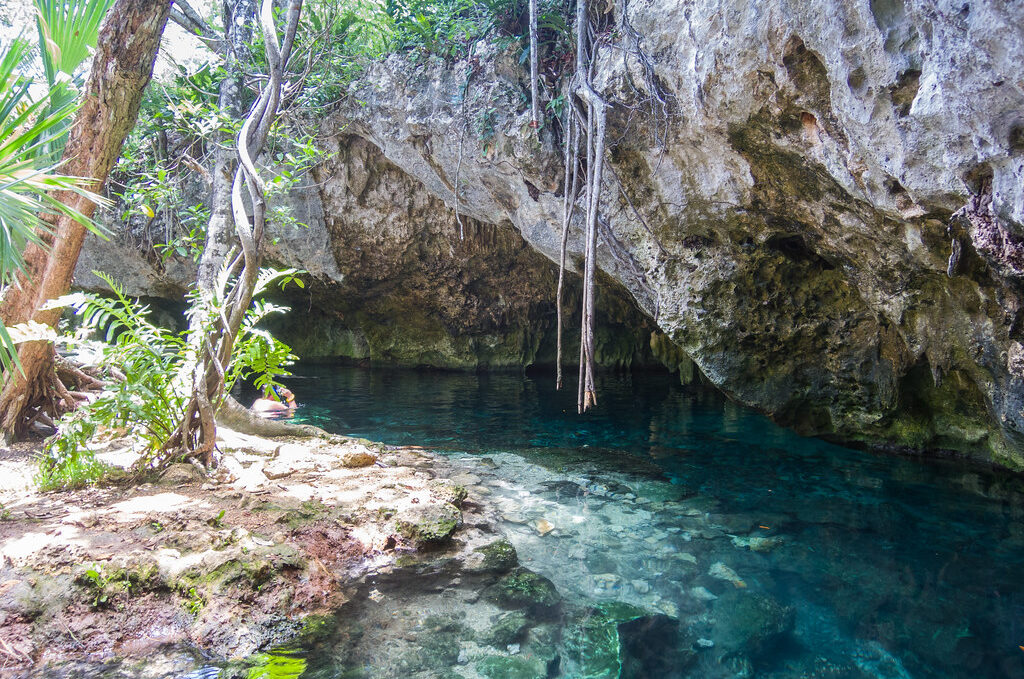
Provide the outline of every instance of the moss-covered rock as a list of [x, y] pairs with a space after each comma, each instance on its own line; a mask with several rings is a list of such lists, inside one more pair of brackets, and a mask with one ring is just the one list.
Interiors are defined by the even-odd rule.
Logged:
[[506, 609], [522, 609], [534, 615], [543, 616], [551, 614], [559, 607], [562, 598], [555, 586], [549, 579], [528, 569], [519, 567], [501, 578], [498, 582], [487, 589], [485, 595], [489, 600]]
[[416, 639], [419, 649], [416, 661], [412, 664], [424, 668], [430, 668], [439, 670], [449, 668], [455, 665], [459, 656], [462, 642], [472, 640], [475, 636], [473, 630], [460, 622], [443, 616], [428, 616], [423, 624], [423, 630], [418, 633]]
[[448, 503], [456, 507], [460, 507], [467, 497], [468, 493], [466, 489], [460, 485], [445, 481], [435, 481], [430, 486], [429, 490], [431, 498], [439, 502]]
[[449, 539], [454, 531], [462, 524], [462, 515], [460, 510], [452, 504], [445, 503], [418, 506], [404, 512], [396, 519], [395, 524], [397, 533], [408, 541], [419, 547], [424, 547], [440, 545]]
[[488, 656], [476, 662], [476, 668], [479, 673], [489, 679], [546, 679], [548, 675], [547, 667], [538, 659], [519, 656]]
[[522, 611], [511, 611], [499, 615], [497, 620], [487, 632], [484, 637], [486, 643], [499, 649], [504, 649], [508, 646], [520, 642], [530, 626], [530, 621]]
[[482, 569], [497, 572], [506, 572], [514, 568], [518, 565], [518, 556], [514, 546], [506, 539], [502, 538], [486, 545], [475, 550], [483, 555]]
[[566, 670], [570, 675], [582, 679], [623, 679], [637, 677], [675, 676], [693, 660], [693, 653], [683, 648], [678, 620], [662, 614], [652, 614], [633, 605], [617, 602], [608, 602], [576, 612], [564, 631], [563, 647], [565, 652]]

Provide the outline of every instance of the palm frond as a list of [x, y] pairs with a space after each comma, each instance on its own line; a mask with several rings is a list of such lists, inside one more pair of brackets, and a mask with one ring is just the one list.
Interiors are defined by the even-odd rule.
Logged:
[[114, 0], [35, 0], [38, 29], [44, 68], [48, 82], [52, 85], [57, 84], [59, 72], [73, 77], [77, 69], [96, 47], [100, 25]]

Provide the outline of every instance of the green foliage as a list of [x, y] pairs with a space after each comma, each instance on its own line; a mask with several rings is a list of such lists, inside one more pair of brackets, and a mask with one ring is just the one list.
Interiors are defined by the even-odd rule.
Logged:
[[[124, 232], [136, 245], [152, 251], [163, 263], [173, 257], [198, 261], [202, 253], [210, 211], [205, 203], [208, 181], [217, 148], [232, 142], [241, 124], [218, 106], [218, 91], [225, 74], [223, 67], [208, 64], [191, 72], [180, 66], [172, 78], [150, 84], [142, 104], [138, 123], [127, 141], [111, 178], [111, 184], [117, 199], [116, 217], [125, 225]], [[278, 228], [303, 226], [292, 214], [287, 198], [290, 191], [306, 181], [310, 171], [327, 157], [311, 136], [291, 125], [278, 124], [271, 131], [265, 158], [270, 166], [266, 179], [269, 222]]]
[[[463, 58], [468, 55], [470, 44], [483, 39], [491, 40], [500, 46], [517, 46], [520, 50], [520, 62], [525, 63], [529, 57], [528, 3], [523, 0], [385, 0], [385, 10], [391, 20], [392, 50], [419, 50], [449, 59]], [[566, 18], [564, 4], [555, 0], [538, 2], [538, 25], [540, 50], [549, 58], [557, 58], [570, 52], [570, 32]]]
[[297, 221], [293, 215], [287, 198], [290, 191], [300, 186], [311, 170], [330, 155], [319, 149], [312, 135], [296, 136], [281, 126], [279, 120], [272, 129], [268, 144], [267, 155], [275, 161], [275, 174], [265, 182], [266, 197], [269, 208], [267, 217], [268, 222], [279, 227], [306, 228], [306, 224]]
[[[97, 46], [100, 24], [114, 0], [34, 0], [39, 40], [39, 52], [50, 93], [48, 99], [48, 112], [54, 112], [76, 104], [83, 75], [78, 71]], [[59, 162], [66, 139], [66, 132], [71, 120], [64, 120], [57, 126], [55, 135], [47, 142], [46, 149], [48, 161]]]
[[35, 0], [40, 44], [46, 48], [42, 50], [42, 59], [47, 81], [51, 84], [58, 80], [60, 73], [72, 76], [96, 46], [100, 24], [114, 0]]
[[297, 108], [319, 108], [337, 102], [344, 96], [349, 84], [361, 74], [367, 60], [381, 57], [392, 50], [392, 34], [391, 19], [380, 4], [374, 0], [306, 0], [298, 33], [295, 54], [300, 55], [312, 52], [313, 56], [305, 82], [305, 86], [296, 103]]
[[566, 98], [565, 93], [562, 93], [548, 101], [545, 107], [547, 111], [551, 112], [553, 116], [560, 119], [563, 115], [565, 108]]
[[84, 412], [80, 411], [67, 415], [61, 425], [61, 435], [50, 439], [48, 453], [41, 458], [34, 481], [40, 490], [73, 489], [95, 484], [104, 477], [108, 470], [107, 466], [97, 461], [88, 446], [97, 430], [96, 423]]
[[207, 520], [207, 524], [212, 527], [218, 529], [224, 527], [223, 518], [226, 513], [226, 510], [222, 509], [217, 515]]
[[[83, 327], [102, 334], [107, 342], [103, 355], [103, 365], [114, 368], [123, 375], [94, 401], [65, 416], [58, 424], [58, 433], [47, 441], [47, 453], [41, 459], [35, 482], [43, 489], [78, 487], [99, 481], [109, 469], [96, 462], [89, 443], [101, 428], [122, 428], [133, 433], [141, 455], [139, 467], [144, 468], [151, 462], [182, 420], [191, 391], [190, 366], [196, 351], [187, 343], [187, 333], [174, 333], [149, 321], [149, 309], [128, 298], [110, 276], [96, 272], [111, 288], [113, 297], [76, 293], [54, 301], [56, 306], [69, 306], [82, 320]], [[284, 313], [288, 309], [256, 298], [243, 322], [225, 378], [227, 392], [238, 379], [252, 379], [258, 387], [282, 386], [277, 378], [289, 375], [287, 368], [296, 358], [288, 347], [257, 326], [269, 314]], [[292, 282], [302, 286], [297, 269], [278, 270], [262, 269], [254, 292], [257, 297], [266, 293], [276, 284], [282, 286]], [[210, 318], [221, 311], [211, 301], [192, 305], [195, 312]]]
[[[115, 367], [127, 378], [115, 383], [94, 402], [80, 409], [81, 417], [109, 427], [122, 427], [134, 429], [148, 450], [157, 450], [170, 435], [183, 415], [187, 387], [176, 376], [186, 354], [186, 344], [181, 336], [149, 322], [149, 307], [135, 305], [108, 275], [97, 273], [112, 289], [114, 297], [78, 294], [66, 298], [75, 314], [80, 316], [84, 327], [105, 333], [108, 344], [104, 354], [104, 364]], [[64, 424], [55, 442], [64, 437]]]
[[191, 615], [196, 616], [200, 613], [207, 603], [204, 597], [199, 593], [195, 587], [189, 587], [185, 597], [184, 607]]
[[[56, 105], [59, 93], [56, 85], [46, 89], [41, 97], [32, 98], [32, 80], [22, 75], [32, 48], [30, 44], [16, 39], [0, 51], [0, 288], [10, 284], [17, 272], [24, 270], [23, 250], [28, 243], [42, 243], [40, 235], [50, 231], [49, 225], [41, 219], [41, 215], [56, 213], [67, 215], [91, 228], [95, 228], [90, 220], [52, 197], [51, 190], [69, 190], [91, 197], [99, 203], [103, 200], [84, 190], [85, 180], [54, 173], [54, 165], [47, 161], [48, 148], [62, 133], [66, 124], [77, 108], [74, 100], [66, 100], [63, 105]], [[5, 373], [13, 370], [17, 359], [15, 342], [0, 322], [0, 370]]]
[[282, 289], [290, 283], [304, 288], [304, 284], [298, 276], [302, 271], [293, 268], [278, 270], [264, 268], [260, 270], [253, 294], [254, 300], [241, 325], [234, 347], [231, 363], [225, 374], [225, 390], [229, 392], [238, 379], [251, 379], [256, 387], [263, 393], [269, 392], [272, 388], [284, 386], [277, 379], [291, 374], [286, 368], [299, 358], [292, 354], [289, 346], [279, 341], [267, 331], [256, 326], [270, 315], [287, 313], [289, 308], [273, 304], [259, 297], [270, 291], [276, 283]]
[[479, 110], [476, 119], [476, 129], [477, 135], [482, 143], [482, 152], [485, 156], [490, 150], [496, 133], [497, 108], [493, 106], [485, 106]]
[[86, 589], [91, 600], [91, 604], [95, 609], [109, 605], [116, 596], [123, 594], [130, 596], [161, 587], [161, 583], [156, 565], [151, 563], [128, 568], [120, 568], [107, 572], [100, 565], [94, 564], [78, 574], [76, 581]]
[[91, 605], [95, 608], [99, 608], [106, 605], [111, 595], [107, 588], [110, 583], [110, 577], [103, 572], [100, 566], [96, 565], [85, 570], [79, 578], [79, 582], [86, 586], [92, 600]]
[[117, 203], [116, 215], [140, 244], [153, 249], [163, 261], [175, 256], [197, 261], [202, 251], [210, 211], [197, 197], [205, 194], [202, 173], [212, 166], [212, 153], [218, 145], [232, 138], [240, 125], [218, 106], [218, 91], [225, 74], [223, 68], [207, 64], [191, 73], [180, 65], [172, 78], [151, 83], [144, 96], [136, 126], [126, 142], [110, 180]]

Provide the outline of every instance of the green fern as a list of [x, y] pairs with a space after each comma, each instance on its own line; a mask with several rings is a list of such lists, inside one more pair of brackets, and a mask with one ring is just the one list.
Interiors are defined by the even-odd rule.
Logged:
[[[57, 299], [53, 305], [70, 307], [82, 320], [83, 327], [106, 339], [102, 363], [112, 374], [121, 373], [125, 379], [116, 381], [94, 401], [65, 416], [59, 423], [58, 434], [48, 440], [47, 453], [41, 460], [36, 484], [45, 489], [83, 485], [97, 481], [106, 469], [94, 459], [88, 443], [101, 427], [130, 430], [140, 444], [140, 469], [150, 465], [183, 418], [191, 391], [191, 368], [195, 359], [195, 349], [189, 345], [187, 333], [174, 333], [149, 321], [149, 308], [127, 297], [121, 287], [106, 274], [95, 272], [112, 289], [113, 297], [77, 293]], [[288, 312], [288, 308], [257, 298], [245, 315], [225, 377], [226, 392], [240, 379], [251, 380], [262, 391], [281, 385], [278, 378], [292, 374], [286, 369], [296, 358], [289, 347], [256, 325], [270, 315]], [[298, 269], [277, 270], [261, 269], [257, 280], [256, 295], [266, 294], [274, 284], [301, 283]], [[203, 300], [193, 292], [189, 313], [206, 328], [223, 312], [218, 300]]]

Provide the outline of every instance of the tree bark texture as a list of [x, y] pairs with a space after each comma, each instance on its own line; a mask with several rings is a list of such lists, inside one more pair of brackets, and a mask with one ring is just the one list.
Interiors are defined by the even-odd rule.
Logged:
[[[259, 17], [271, 77], [249, 112], [237, 137], [238, 163], [231, 186], [231, 206], [235, 233], [242, 251], [230, 262], [224, 259], [228, 273], [233, 274], [241, 267], [236, 278], [218, 276], [221, 289], [207, 290], [200, 285], [200, 291], [212, 322], [200, 328], [201, 335], [196, 343], [198, 354], [192, 372], [192, 396], [186, 407], [184, 418], [163, 449], [164, 456], [158, 464], [178, 456], [194, 455], [208, 466], [212, 463], [216, 434], [215, 414], [224, 400], [225, 374], [231, 362], [233, 347], [246, 312], [249, 308], [258, 275], [266, 217], [265, 187], [255, 163], [262, 150], [278, 112], [287, 67], [302, 8], [302, 0], [291, 0], [287, 10], [283, 42], [279, 42], [273, 14], [273, 0], [264, 0]], [[207, 243], [213, 235], [208, 231]]]
[[[231, 192], [237, 156], [237, 151], [226, 137], [215, 151], [215, 164], [212, 181], [210, 206], [211, 210], [203, 252], [200, 259], [197, 278], [197, 288], [205, 294], [213, 294], [220, 268], [236, 241], [231, 201]], [[239, 0], [233, 3], [225, 3], [224, 24], [225, 28], [224, 53], [226, 77], [222, 80], [218, 95], [218, 107], [231, 118], [236, 120], [242, 116], [242, 80], [248, 55], [248, 46], [252, 39], [252, 26], [256, 13], [256, 0]]]
[[529, 0], [529, 26], [530, 48], [530, 72], [531, 94], [531, 126], [537, 130], [541, 126], [539, 86], [539, 69], [538, 65], [539, 59], [538, 14], [537, 0]]
[[[63, 174], [94, 178], [93, 191], [101, 190], [119, 155], [124, 141], [135, 124], [144, 89], [150, 80], [161, 37], [170, 10], [171, 0], [117, 0], [102, 25], [81, 108], [75, 117], [64, 152]], [[7, 326], [32, 320], [54, 327], [60, 315], [60, 309], [40, 311], [42, 303], [68, 293], [86, 231], [85, 227], [65, 215], [53, 219], [53, 239], [49, 250], [31, 244], [26, 251], [27, 275], [21, 275], [4, 300], [0, 316]], [[7, 375], [0, 396], [0, 427], [6, 435], [24, 433], [36, 403], [49, 387], [53, 370], [53, 350], [50, 342], [32, 341], [19, 345], [19, 358], [25, 374]], [[57, 198], [88, 217], [94, 215], [96, 204], [72, 192], [59, 192]]]

